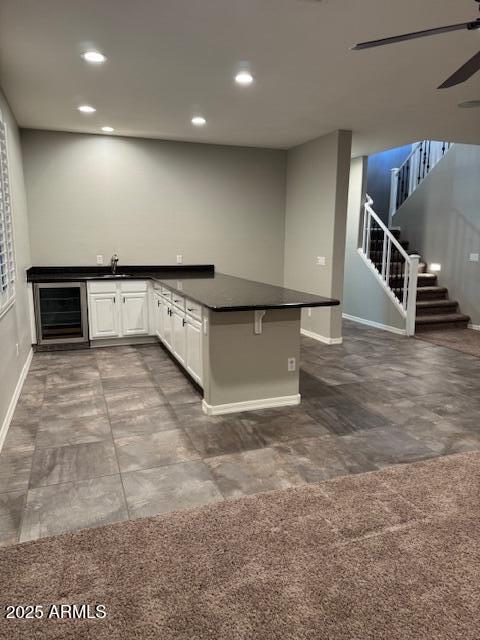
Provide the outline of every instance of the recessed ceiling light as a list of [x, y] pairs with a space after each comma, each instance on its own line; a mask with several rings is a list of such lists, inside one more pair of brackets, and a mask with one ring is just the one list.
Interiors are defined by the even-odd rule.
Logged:
[[479, 108], [480, 106], [480, 100], [469, 100], [471, 101], [466, 101], [459, 104], [458, 106], [461, 108]]
[[78, 107], [78, 110], [83, 113], [87, 113], [88, 114], [93, 113], [97, 110], [95, 108], [89, 105], [82, 105]]
[[101, 129], [103, 132], [110, 133], [114, 131], [114, 128], [110, 126], [103, 126]]
[[101, 53], [100, 52], [91, 50], [84, 53], [82, 56], [87, 62], [95, 64], [100, 64], [106, 61], [106, 56]]
[[247, 71], [243, 71], [238, 73], [235, 77], [235, 82], [240, 85], [245, 86], [251, 85], [254, 79], [252, 75]]
[[204, 117], [200, 116], [196, 116], [191, 119], [191, 123], [195, 126], [203, 126], [206, 124], [206, 120]]

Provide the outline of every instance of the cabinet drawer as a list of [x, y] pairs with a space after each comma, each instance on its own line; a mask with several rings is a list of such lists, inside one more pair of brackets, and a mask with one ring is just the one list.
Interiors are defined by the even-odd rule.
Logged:
[[200, 304], [189, 299], [186, 299], [185, 303], [187, 315], [192, 316], [192, 317], [198, 319], [196, 320], [201, 320], [202, 316], [202, 307]]
[[147, 291], [148, 286], [147, 281], [143, 280], [132, 280], [120, 281], [120, 289], [122, 293], [133, 292], [142, 292]]
[[176, 292], [172, 292], [172, 301], [175, 306], [183, 310], [185, 309], [185, 298], [181, 295]]
[[112, 280], [103, 280], [99, 281], [89, 281], [87, 284], [87, 288], [89, 293], [116, 293], [117, 289], [117, 285], [116, 281]]

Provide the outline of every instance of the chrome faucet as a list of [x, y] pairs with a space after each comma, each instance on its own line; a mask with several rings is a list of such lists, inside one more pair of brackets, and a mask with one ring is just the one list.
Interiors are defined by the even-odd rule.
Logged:
[[112, 256], [110, 264], [111, 266], [111, 271], [112, 275], [115, 275], [119, 258], [118, 254], [116, 253], [115, 252]]

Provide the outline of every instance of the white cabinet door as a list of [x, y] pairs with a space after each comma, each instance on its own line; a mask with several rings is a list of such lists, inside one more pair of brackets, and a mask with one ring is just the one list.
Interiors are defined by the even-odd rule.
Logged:
[[147, 292], [129, 293], [125, 292], [121, 294], [122, 300], [121, 306], [122, 324], [122, 335], [126, 336], [141, 335], [148, 335], [149, 331], [148, 316], [148, 299]]
[[118, 296], [114, 293], [95, 293], [89, 295], [89, 315], [90, 339], [117, 337], [121, 334], [119, 333], [118, 312]]
[[201, 323], [187, 317], [186, 330], [186, 367], [191, 376], [202, 386], [203, 369], [202, 366], [202, 338]]
[[155, 333], [160, 340], [163, 340], [163, 326], [162, 307], [162, 303], [160, 294], [155, 294], [154, 299], [154, 307], [153, 311], [154, 315], [154, 329]]
[[183, 365], [185, 364], [186, 346], [185, 316], [184, 313], [175, 307], [172, 307], [172, 330], [173, 334], [172, 339], [172, 349], [179, 362]]
[[171, 307], [166, 300], [162, 296], [161, 305], [162, 326], [163, 334], [162, 339], [165, 345], [170, 349], [172, 349], [172, 320], [170, 315]]

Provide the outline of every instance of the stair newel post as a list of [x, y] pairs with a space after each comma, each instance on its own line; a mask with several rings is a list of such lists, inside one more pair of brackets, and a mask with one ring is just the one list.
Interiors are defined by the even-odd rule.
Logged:
[[419, 255], [414, 254], [409, 256], [409, 269], [407, 302], [406, 317], [406, 332], [409, 337], [415, 335], [416, 308], [417, 298], [417, 286], [418, 272], [420, 257]]
[[394, 167], [391, 171], [390, 201], [389, 212], [389, 228], [391, 225], [393, 216], [397, 209], [397, 201], [398, 181], [399, 169]]

